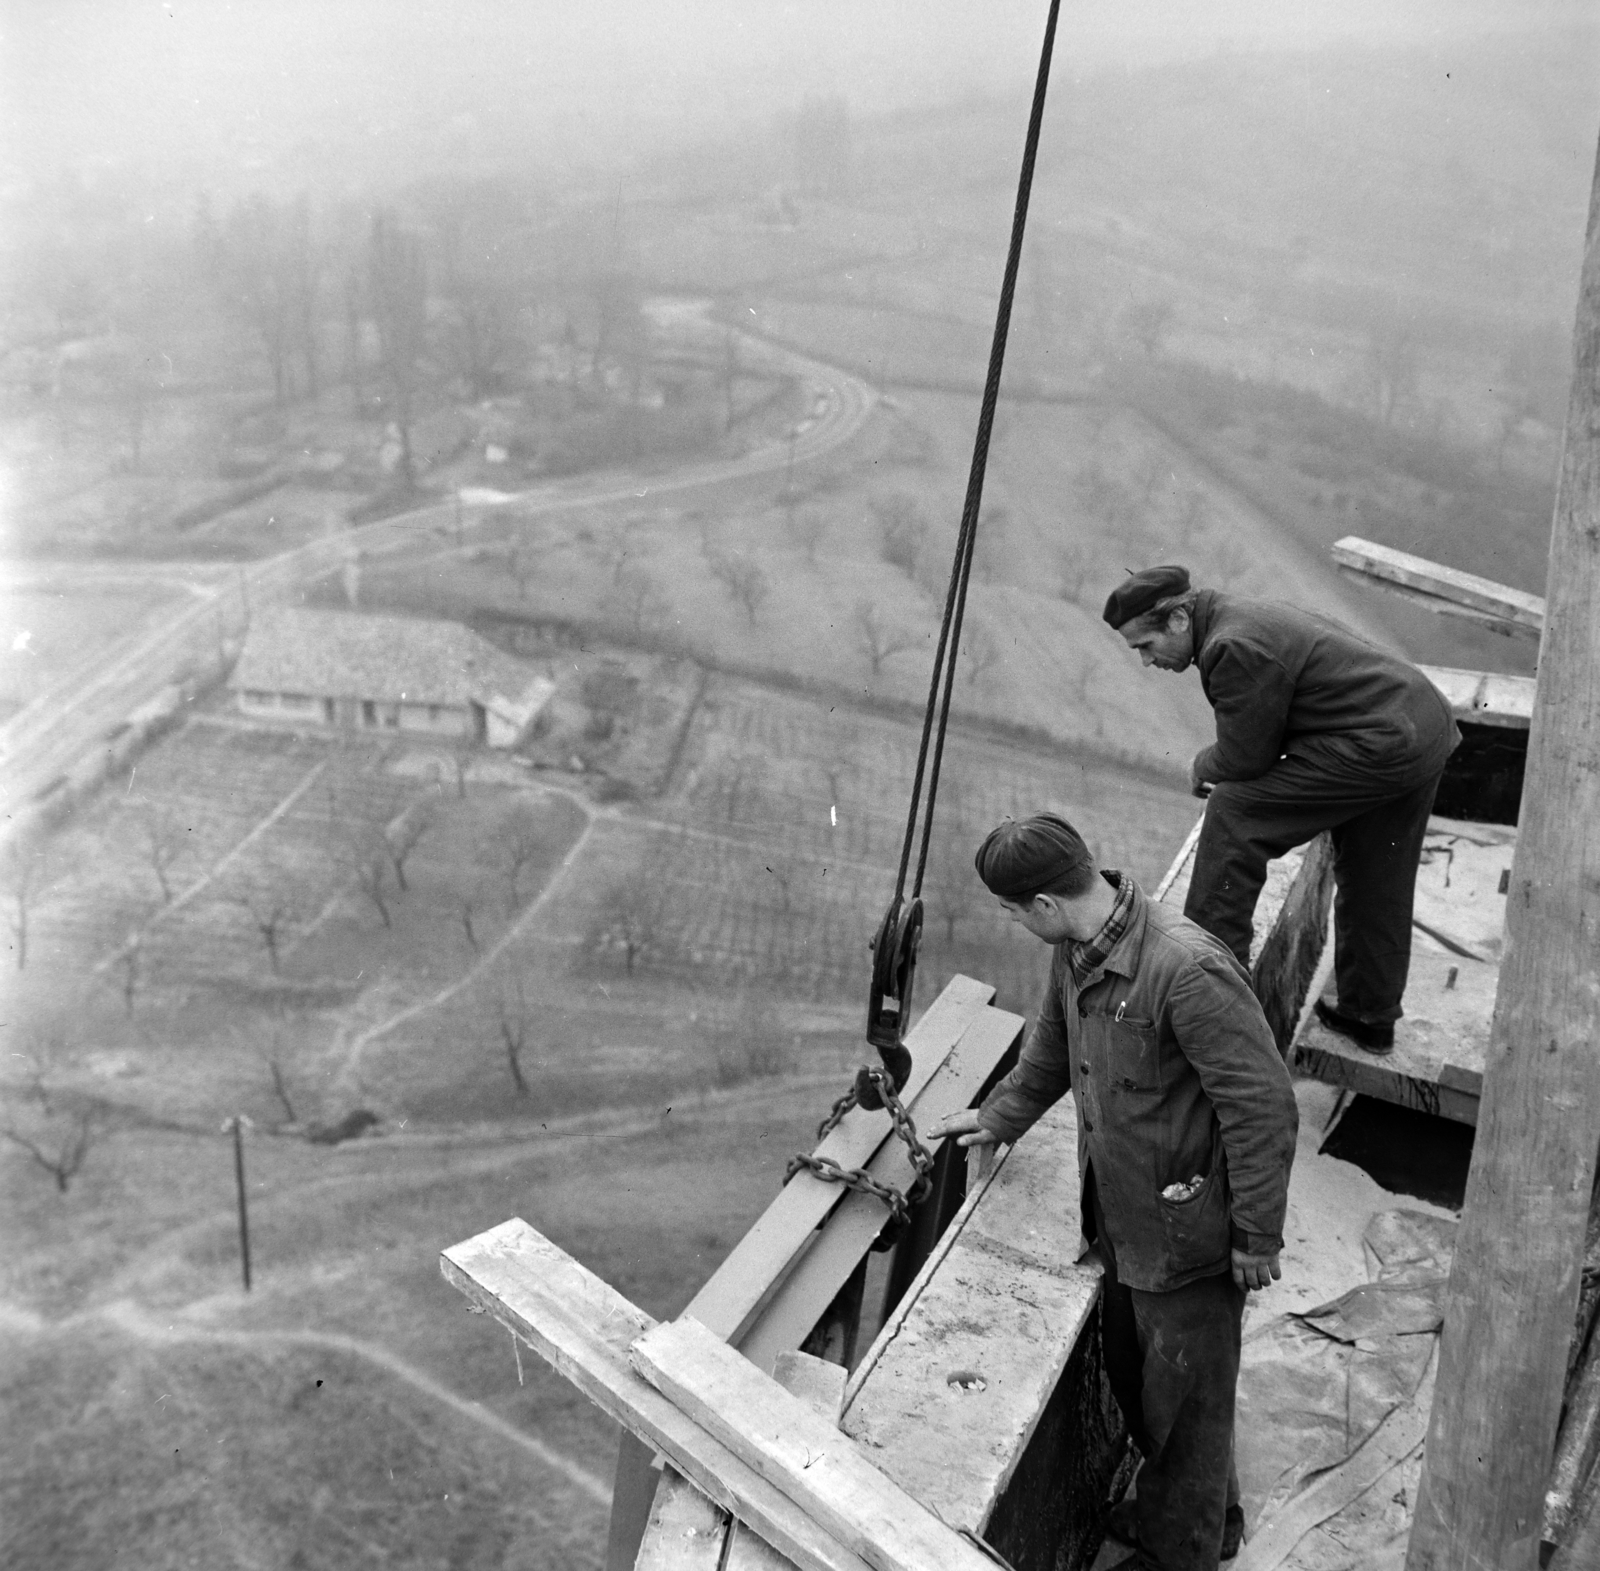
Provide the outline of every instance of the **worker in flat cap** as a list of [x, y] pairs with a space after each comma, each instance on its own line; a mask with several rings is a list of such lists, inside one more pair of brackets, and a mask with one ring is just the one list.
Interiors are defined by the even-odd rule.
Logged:
[[1248, 965], [1254, 910], [1269, 861], [1329, 830], [1334, 853], [1336, 1005], [1317, 1000], [1321, 1021], [1374, 1054], [1391, 1052], [1408, 974], [1415, 881], [1426, 825], [1446, 760], [1461, 739], [1447, 702], [1420, 669], [1329, 618], [1291, 606], [1192, 587], [1186, 568], [1168, 565], [1132, 574], [1107, 598], [1103, 618], [1148, 665], [1176, 673], [1194, 666], [1215, 713], [1216, 741], [1196, 754], [1190, 770], [1194, 792], [1208, 799], [1184, 913], [1219, 938]]
[[1134, 1500], [1113, 1516], [1112, 1531], [1138, 1546], [1145, 1565], [1164, 1571], [1209, 1571], [1238, 1551], [1244, 1523], [1232, 1461], [1234, 1405], [1245, 1294], [1277, 1279], [1298, 1115], [1290, 1079], [1244, 968], [1224, 944], [1177, 912], [1150, 900], [1128, 874], [1099, 868], [1076, 828], [1058, 815], [1043, 813], [997, 826], [976, 853], [977, 872], [1011, 919], [1053, 948], [1048, 984], [1016, 1066], [978, 1107], [929, 1126], [969, 1147], [1015, 1141], [1069, 1089], [1076, 1105], [1082, 1228], [1103, 1259], [1102, 1336], [1108, 1376], [1143, 1460]]

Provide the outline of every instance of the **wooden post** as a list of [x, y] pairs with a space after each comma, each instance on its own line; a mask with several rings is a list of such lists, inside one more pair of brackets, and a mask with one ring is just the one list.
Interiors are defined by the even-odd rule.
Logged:
[[1538, 1563], [1544, 1493], [1550, 1472], [1600, 1130], [1600, 167], [1596, 165], [1574, 337], [1575, 364], [1549, 558], [1546, 616], [1520, 821], [1507, 909], [1507, 944], [1495, 1006], [1476, 1141], [1447, 1303], [1439, 1372], [1406, 1571], [1531, 1571]]
[[251, 1289], [251, 1270], [246, 1187], [242, 1134], [245, 1120], [237, 1114], [230, 1122], [233, 1139], [237, 1195], [243, 1288], [248, 1293]]

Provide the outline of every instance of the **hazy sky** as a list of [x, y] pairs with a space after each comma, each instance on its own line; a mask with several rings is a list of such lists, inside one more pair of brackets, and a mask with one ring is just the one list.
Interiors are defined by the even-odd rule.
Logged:
[[[483, 149], [537, 147], [555, 160], [608, 160], [678, 130], [697, 134], [792, 104], [807, 91], [841, 90], [860, 112], [971, 90], [1024, 89], [1031, 80], [1046, 9], [1043, 0], [525, 0], [6, 0], [0, 7], [0, 127], [10, 179], [32, 177], [67, 164], [109, 161], [232, 172], [242, 179], [290, 146], [368, 174], [388, 147], [405, 159], [457, 141]], [[1056, 67], [1064, 72], [1233, 48], [1312, 48], [1339, 39], [1423, 42], [1439, 48], [1486, 30], [1551, 26], [1585, 16], [1589, 0], [1065, 0]]]

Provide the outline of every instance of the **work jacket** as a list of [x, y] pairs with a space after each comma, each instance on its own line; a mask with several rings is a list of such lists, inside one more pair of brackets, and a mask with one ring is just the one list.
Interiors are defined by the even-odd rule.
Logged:
[[1440, 771], [1460, 737], [1446, 699], [1414, 664], [1384, 651], [1336, 621], [1281, 603], [1244, 599], [1209, 590], [1198, 593], [1191, 613], [1195, 660], [1205, 695], [1215, 711], [1217, 741], [1197, 754], [1193, 768], [1200, 779], [1216, 782], [1258, 779], [1284, 754], [1306, 753], [1337, 772], [1349, 771], [1392, 782], [1398, 792], [1413, 788]]
[[[1260, 1255], [1280, 1250], [1299, 1115], [1289, 1076], [1243, 968], [1217, 940], [1173, 910], [1149, 901], [1138, 887], [1124, 934], [1079, 988], [1063, 947], [1058, 945], [1039, 1012], [1014, 1069], [982, 1103], [979, 1123], [1003, 1141], [1014, 1142], [1069, 1089], [1076, 1103], [1081, 1194], [1091, 1166], [1121, 1280], [1132, 1288], [1164, 1292], [1230, 1269], [1233, 1244]], [[1203, 1180], [1186, 1198], [1164, 1198], [1163, 1190]]]

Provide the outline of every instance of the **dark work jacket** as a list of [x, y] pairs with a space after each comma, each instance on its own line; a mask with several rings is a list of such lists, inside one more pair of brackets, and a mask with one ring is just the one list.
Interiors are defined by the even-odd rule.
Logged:
[[[1136, 891], [1127, 930], [1080, 991], [1062, 945], [1057, 947], [1041, 1007], [1014, 1070], [984, 1099], [979, 1123], [1004, 1141], [1014, 1141], [1069, 1089], [1077, 1107], [1080, 1188], [1091, 1164], [1121, 1279], [1133, 1288], [1164, 1292], [1230, 1269], [1234, 1227], [1242, 1231], [1239, 1245], [1259, 1254], [1280, 1250], [1299, 1115], [1291, 1081], [1244, 971], [1220, 942], [1176, 912]], [[1167, 1200], [1162, 1189], [1200, 1176], [1206, 1181], [1190, 1200]]]
[[1217, 741], [1197, 754], [1193, 769], [1201, 779], [1217, 782], [1258, 779], [1284, 754], [1306, 753], [1334, 768], [1392, 781], [1398, 791], [1410, 789], [1439, 771], [1460, 737], [1447, 702], [1422, 671], [1333, 620], [1280, 603], [1237, 598], [1215, 591], [1200, 591], [1193, 608], [1194, 656], [1204, 691], [1215, 712]]

